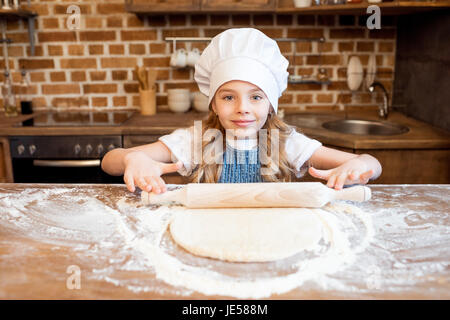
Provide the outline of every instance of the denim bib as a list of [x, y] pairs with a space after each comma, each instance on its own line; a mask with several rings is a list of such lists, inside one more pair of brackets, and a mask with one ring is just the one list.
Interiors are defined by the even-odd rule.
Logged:
[[232, 148], [227, 144], [223, 157], [223, 163], [222, 172], [218, 183], [245, 183], [262, 182], [260, 171], [259, 148], [255, 148], [250, 150], [241, 150]]

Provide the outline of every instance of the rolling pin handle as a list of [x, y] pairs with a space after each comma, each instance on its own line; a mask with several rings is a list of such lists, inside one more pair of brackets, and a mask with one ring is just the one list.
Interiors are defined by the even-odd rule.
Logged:
[[340, 200], [345, 200], [356, 201], [361, 202], [369, 200], [371, 197], [371, 190], [369, 187], [363, 186], [353, 186], [355, 187], [351, 187], [340, 190], [335, 192], [335, 199]]
[[149, 192], [142, 191], [141, 198], [143, 203], [146, 204], [164, 205], [171, 204], [179, 204], [186, 205], [186, 191], [184, 187], [178, 189], [171, 191], [167, 191], [161, 194], [157, 194], [152, 192], [148, 193]]

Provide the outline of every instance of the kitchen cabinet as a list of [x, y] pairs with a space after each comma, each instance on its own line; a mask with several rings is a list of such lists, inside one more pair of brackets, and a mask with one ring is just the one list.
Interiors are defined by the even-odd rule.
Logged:
[[[423, 149], [401, 150], [378, 149], [358, 150], [338, 147], [330, 145], [324, 145], [327, 147], [351, 153], [360, 154], [369, 154], [378, 159], [382, 167], [382, 175], [370, 183], [379, 184], [450, 184], [450, 149]], [[308, 182], [324, 182], [324, 180], [317, 179], [307, 174], [302, 178], [295, 181]]]
[[9, 146], [8, 139], [3, 137], [0, 137], [0, 182], [13, 182], [12, 171], [11, 159], [9, 150]]
[[[358, 154], [369, 154], [378, 159], [382, 166], [383, 170], [381, 176], [373, 182], [377, 184], [446, 184], [450, 183], [450, 149], [415, 149], [409, 150], [405, 149], [401, 150], [391, 149], [353, 149], [324, 144], [324, 146], [346, 152]], [[124, 137], [124, 147], [129, 148], [158, 141], [159, 135], [130, 135]], [[181, 184], [188, 183], [188, 179], [175, 173], [164, 176], [164, 180], [168, 183], [174, 183]], [[294, 181], [324, 181], [311, 177], [308, 173], [303, 177]]]
[[397, 183], [408, 184], [450, 184], [450, 149], [431, 149], [377, 150], [373, 150], [354, 150], [356, 154], [368, 153], [378, 159], [382, 166], [383, 170], [381, 176], [373, 183], [382, 184], [393, 184]]
[[[337, 149], [346, 152], [358, 154], [369, 154], [378, 159], [382, 167], [382, 173], [380, 177], [372, 182], [376, 184], [450, 184], [450, 149], [404, 149], [400, 150], [388, 149], [358, 149], [342, 148], [329, 145], [324, 145], [330, 148]], [[308, 175], [304, 181], [321, 181]]]
[[[162, 14], [185, 13], [210, 13], [219, 12], [223, 13], [244, 12], [248, 13], [261, 12], [285, 14], [297, 14], [312, 15], [321, 14], [328, 15], [332, 14], [355, 15], [367, 15], [367, 8], [370, 4], [365, 1], [355, 4], [329, 5], [312, 6], [304, 8], [295, 8], [293, 0], [183, 0], [179, 1], [173, 0], [125, 0], [125, 7], [128, 12], [139, 14]], [[445, 9], [450, 7], [450, 1], [439, 0], [434, 2], [428, 1], [396, 1], [377, 3], [376, 5], [382, 9], [383, 14], [390, 15], [410, 14], [420, 12], [435, 10]]]

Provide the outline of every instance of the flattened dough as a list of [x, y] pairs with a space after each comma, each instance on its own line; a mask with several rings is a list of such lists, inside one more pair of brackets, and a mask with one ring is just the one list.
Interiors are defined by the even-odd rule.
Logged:
[[311, 248], [319, 242], [322, 236], [322, 223], [313, 210], [301, 208], [239, 208], [235, 209], [187, 209], [186, 211], [178, 212], [170, 224], [170, 232], [175, 242], [186, 250], [196, 255], [234, 262], [261, 262], [277, 260], [289, 257], [303, 250]]

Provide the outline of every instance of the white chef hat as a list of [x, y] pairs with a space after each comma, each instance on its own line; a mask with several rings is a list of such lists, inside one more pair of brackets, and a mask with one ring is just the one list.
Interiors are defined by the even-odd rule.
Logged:
[[259, 87], [265, 93], [276, 113], [278, 106], [278, 99], [286, 88], [288, 75], [287, 68], [289, 63], [287, 59], [282, 55], [276, 42], [257, 29], [251, 28], [231, 28], [219, 34], [212, 39], [210, 44], [204, 50], [200, 58], [195, 65], [195, 72], [194, 77], [199, 87], [200, 91], [208, 97], [208, 104], [210, 103], [215, 93], [220, 86], [225, 83], [232, 80], [240, 80], [249, 82]]

